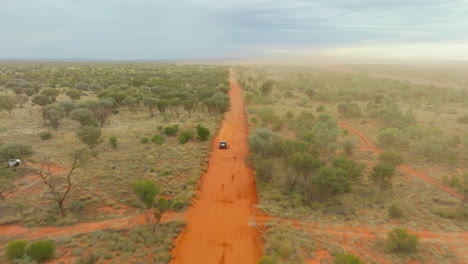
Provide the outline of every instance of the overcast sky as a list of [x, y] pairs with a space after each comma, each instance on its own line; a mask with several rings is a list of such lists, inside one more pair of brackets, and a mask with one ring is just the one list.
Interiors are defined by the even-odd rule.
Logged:
[[176, 59], [277, 56], [319, 56], [357, 58], [433, 59], [450, 60], [457, 59], [468, 60], [468, 0], [324, 0], [320, 1], [306, 0], [289, 0], [283, 1], [267, 0], [139, 0], [0, 0], [0, 58], [90, 58], [113, 59]]

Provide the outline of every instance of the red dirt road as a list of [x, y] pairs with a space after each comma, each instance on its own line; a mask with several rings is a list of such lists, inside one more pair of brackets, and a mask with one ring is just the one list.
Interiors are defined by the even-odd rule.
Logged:
[[[177, 239], [175, 243], [175, 247], [171, 253], [173, 257], [171, 264], [245, 264], [256, 263], [262, 257], [262, 243], [261, 234], [249, 224], [256, 213], [257, 198], [254, 174], [252, 170], [246, 167], [244, 163], [244, 158], [249, 152], [247, 143], [248, 131], [241, 88], [235, 78], [235, 74], [231, 70], [230, 83], [231, 110], [225, 114], [220, 131], [214, 141], [214, 147], [210, 157], [208, 170], [202, 178], [202, 184], [199, 197], [186, 214], [187, 227]], [[228, 144], [228, 150], [219, 150], [216, 143], [220, 140], [226, 140]]]

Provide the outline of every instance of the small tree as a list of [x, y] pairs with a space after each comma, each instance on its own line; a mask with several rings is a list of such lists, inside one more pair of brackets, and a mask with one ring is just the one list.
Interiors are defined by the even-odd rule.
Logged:
[[143, 101], [144, 105], [148, 108], [150, 112], [150, 116], [153, 117], [154, 115], [154, 110], [156, 109], [157, 105], [158, 102], [156, 98], [149, 97], [145, 97]]
[[66, 93], [67, 96], [74, 102], [75, 100], [79, 100], [81, 96], [81, 91], [80, 91], [76, 89], [69, 89]]
[[351, 180], [346, 177], [346, 173], [343, 169], [330, 167], [331, 166], [323, 166], [320, 170], [317, 176], [313, 177], [312, 180], [313, 185], [315, 188], [315, 192], [321, 197], [328, 197], [328, 196], [341, 194], [347, 192], [351, 190]]
[[37, 95], [33, 97], [32, 102], [40, 106], [45, 106], [52, 103], [52, 101], [48, 96], [42, 95]]
[[391, 164], [387, 162], [381, 162], [379, 163], [373, 167], [373, 170], [370, 176], [371, 180], [375, 182], [379, 187], [380, 191], [382, 191], [391, 187], [391, 180], [395, 174], [395, 169], [392, 164]]
[[209, 138], [210, 134], [210, 132], [207, 128], [202, 126], [199, 124], [198, 126], [197, 124], [196, 131], [197, 135], [200, 140], [201, 141], [205, 141]]
[[114, 108], [117, 104], [115, 100], [111, 98], [106, 98], [104, 99], [99, 101], [97, 106], [94, 110], [94, 114], [96, 118], [100, 123], [100, 124], [102, 128], [104, 124], [111, 114]]
[[65, 113], [65, 117], [68, 117], [71, 111], [73, 111], [75, 108], [75, 104], [72, 103], [67, 101], [61, 101], [63, 102], [59, 102], [58, 105], [62, 108]]
[[29, 101], [29, 97], [27, 95], [23, 94], [17, 94], [16, 97], [16, 101], [20, 107], [20, 108], [24, 107], [22, 106]]
[[14, 109], [17, 103], [17, 101], [15, 97], [8, 95], [1, 95], [0, 98], [0, 110], [4, 110], [8, 112], [8, 113], [10, 116], [13, 109]]
[[393, 251], [408, 252], [416, 251], [418, 242], [418, 237], [419, 236], [410, 234], [404, 229], [398, 228], [396, 228], [391, 231], [388, 232], [387, 236], [386, 245], [386, 249], [391, 252]]
[[355, 182], [359, 181], [365, 166], [364, 164], [357, 163], [354, 161], [350, 159], [343, 157], [338, 157], [333, 159], [332, 164], [333, 167], [343, 169], [346, 173], [346, 177], [352, 181]]
[[162, 100], [157, 101], [157, 108], [161, 115], [165, 113], [169, 105], [169, 102], [166, 100], [162, 99]]
[[44, 120], [48, 120], [50, 125], [51, 126], [55, 129], [59, 128], [60, 122], [65, 116], [65, 113], [63, 109], [58, 105], [54, 104], [54, 105], [47, 106], [47, 107], [43, 109], [43, 116]]
[[387, 162], [391, 164], [396, 167], [402, 165], [404, 162], [404, 158], [398, 152], [392, 151], [383, 151], [379, 156], [379, 160], [383, 162]]
[[92, 111], [83, 108], [79, 108], [72, 111], [71, 110], [70, 117], [71, 119], [77, 121], [82, 125], [80, 126], [84, 126], [89, 125], [87, 126], [95, 125], [96, 124], [96, 120]]
[[137, 195], [138, 199], [142, 202], [145, 207], [145, 209], [149, 209], [153, 207], [154, 201], [157, 194], [159, 193], [160, 189], [158, 185], [155, 182], [143, 180], [139, 180], [139, 181], [134, 182], [132, 186], [133, 188], [133, 192]]
[[0, 160], [2, 161], [6, 161], [9, 159], [23, 159], [27, 157], [32, 156], [34, 153], [31, 147], [31, 146], [20, 143], [7, 143], [0, 146]]
[[96, 146], [102, 142], [101, 135], [102, 133], [101, 128], [87, 125], [82, 127], [76, 132], [76, 136], [82, 143], [86, 144], [92, 149]]
[[47, 159], [42, 162], [40, 172], [39, 170], [39, 175], [43, 182], [48, 188], [54, 200], [58, 205], [60, 214], [64, 217], [66, 216], [64, 204], [73, 185], [72, 178], [73, 172], [78, 168], [82, 166], [86, 161], [88, 157], [87, 153], [83, 150], [78, 150], [70, 154], [72, 160], [72, 164], [69, 171], [64, 177], [57, 175], [53, 170], [52, 162]]
[[50, 98], [54, 98], [58, 96], [60, 92], [58, 89], [50, 88], [45, 88], [41, 90], [40, 94], [43, 95], [48, 96]]
[[348, 156], [352, 156], [353, 153], [356, 148], [356, 142], [349, 138], [345, 138], [342, 143], [343, 149], [346, 155]]

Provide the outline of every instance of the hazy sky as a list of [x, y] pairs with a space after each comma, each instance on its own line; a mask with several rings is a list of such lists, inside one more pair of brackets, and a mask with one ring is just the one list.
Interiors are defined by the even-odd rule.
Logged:
[[459, 59], [468, 60], [468, 0], [325, 0], [321, 1], [305, 0], [270, 1], [257, 0], [61, 0], [0, 0], [0, 58], [92, 58], [115, 59], [175, 59], [265, 56], [321, 56], [354, 58], [437, 59]]

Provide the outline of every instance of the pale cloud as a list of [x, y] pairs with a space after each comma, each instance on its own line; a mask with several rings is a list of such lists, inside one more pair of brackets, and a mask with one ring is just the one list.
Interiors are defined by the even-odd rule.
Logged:
[[351, 50], [366, 56], [377, 54], [379, 49], [392, 54], [393, 50], [416, 50], [420, 53], [404, 52], [405, 56], [423, 56], [422, 51], [427, 51], [429, 56], [448, 59], [456, 56], [440, 47], [462, 42], [468, 38], [468, 0], [329, 0], [325, 1], [293, 0], [286, 1], [274, 0], [187, 0], [181, 1], [149, 0], [4, 0], [0, 9], [0, 57], [33, 58], [69, 58], [174, 59], [235, 56], [240, 57], [274, 54], [298, 54], [319, 52], [335, 56], [352, 56]]

